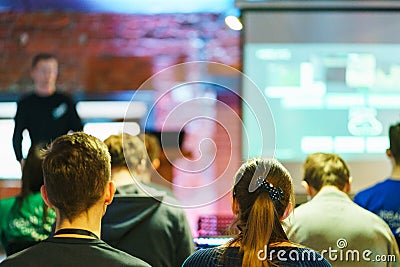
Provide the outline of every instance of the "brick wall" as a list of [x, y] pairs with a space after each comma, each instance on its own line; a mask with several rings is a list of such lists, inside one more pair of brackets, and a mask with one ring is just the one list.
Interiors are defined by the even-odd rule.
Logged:
[[[48, 51], [56, 54], [60, 62], [60, 69], [59, 86], [70, 91], [97, 91], [100, 82], [102, 91], [121, 89], [136, 89], [138, 83], [160, 68], [156, 64], [167, 61], [173, 63], [195, 60], [207, 60], [219, 62], [238, 68], [240, 64], [239, 33], [226, 28], [222, 17], [216, 14], [140, 15], [64, 13], [58, 12], [12, 13], [0, 13], [0, 50], [2, 55], [0, 59], [0, 92], [7, 93], [17, 93], [27, 91], [31, 83], [29, 72], [32, 55], [42, 51]], [[103, 72], [97, 68], [99, 62], [106, 63], [108, 59], [109, 66], [107, 77], [101, 80]], [[121, 65], [121, 61], [114, 59], [126, 57], [128, 66]], [[120, 78], [124, 76], [132, 82], [132, 87], [126, 88], [128, 83]], [[142, 63], [134, 67], [135, 58]]]

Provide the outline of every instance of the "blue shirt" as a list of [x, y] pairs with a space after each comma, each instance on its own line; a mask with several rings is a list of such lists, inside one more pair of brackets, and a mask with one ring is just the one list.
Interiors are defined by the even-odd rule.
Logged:
[[388, 178], [388, 179], [362, 191], [355, 195], [354, 202], [366, 209], [376, 214], [382, 218], [389, 226], [394, 235], [398, 240], [400, 236], [400, 199], [399, 195], [400, 189], [400, 180], [395, 180]]

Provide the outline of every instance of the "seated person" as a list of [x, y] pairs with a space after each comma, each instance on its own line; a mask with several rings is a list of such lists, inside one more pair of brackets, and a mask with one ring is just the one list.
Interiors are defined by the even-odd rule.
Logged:
[[146, 130], [144, 134], [140, 134], [147, 148], [149, 157], [151, 157], [152, 151], [156, 145], [158, 148], [158, 160], [152, 160], [153, 169], [154, 171], [151, 178], [152, 183], [160, 184], [164, 187], [169, 188], [168, 194], [174, 190], [175, 170], [174, 172], [175, 161], [183, 157], [188, 159], [192, 157], [192, 152], [185, 148], [186, 133], [184, 129], [177, 131], [158, 131]]
[[126, 134], [109, 136], [105, 141], [111, 155], [112, 178], [116, 186], [116, 196], [113, 203], [109, 207], [102, 223], [102, 235], [105, 241], [115, 247], [144, 260], [154, 266], [181, 266], [182, 262], [194, 251], [194, 245], [190, 228], [184, 210], [179, 207], [175, 199], [171, 199], [166, 193], [147, 186], [141, 183], [140, 177], [146, 167], [146, 152], [144, 144], [139, 137]]
[[399, 246], [400, 246], [400, 199], [397, 194], [400, 190], [400, 123], [397, 124], [393, 125], [389, 128], [389, 136], [390, 148], [386, 150], [386, 154], [390, 161], [392, 166], [392, 169], [390, 177], [379, 183], [356, 194], [354, 198], [354, 202], [366, 209], [376, 214], [386, 221], [391, 229], [396, 239]]
[[[332, 266], [322, 256], [312, 250], [290, 242], [285, 233], [281, 223], [291, 211], [294, 204], [294, 199], [292, 179], [288, 171], [277, 161], [273, 159], [251, 159], [244, 163], [236, 173], [233, 189], [232, 200], [232, 211], [237, 216], [236, 223], [239, 232], [233, 240], [222, 246], [218, 247], [198, 250], [184, 262], [183, 267], [200, 266], [249, 266], [253, 267], [264, 266]], [[310, 257], [302, 257], [303, 253]]]
[[9, 255], [24, 249], [45, 239], [49, 236], [56, 218], [54, 210], [47, 207], [42, 198], [40, 193], [40, 189], [43, 184], [43, 180], [42, 165], [43, 155], [40, 150], [41, 146], [40, 144], [31, 147], [28, 153], [22, 173], [22, 177], [21, 192], [17, 197], [13, 197], [0, 200], [0, 240], [4, 251]]
[[[315, 249], [322, 253], [331, 250], [343, 251], [343, 255], [348, 255], [352, 251], [357, 251], [355, 255], [347, 259], [338, 257], [338, 252], [336, 257], [328, 258], [333, 266], [376, 266], [377, 262], [367, 260], [379, 255], [396, 255], [398, 262], [400, 257], [395, 239], [386, 223], [379, 217], [355, 204], [349, 197], [351, 178], [349, 168], [343, 159], [335, 154], [315, 153], [308, 156], [304, 164], [304, 183], [307, 194], [312, 200], [296, 208], [293, 213], [288, 219], [287, 235], [291, 241], [300, 243]], [[364, 259], [363, 252], [368, 250], [372, 252]], [[395, 267], [396, 263], [387, 263], [390, 265]]]
[[115, 188], [111, 178], [110, 156], [104, 143], [92, 136], [82, 133], [76, 133], [69, 135], [64, 135], [58, 138], [51, 144], [44, 157], [43, 164], [44, 184], [41, 188], [41, 194], [47, 205], [55, 209], [56, 213], [56, 219], [55, 234], [40, 243], [13, 255], [5, 259], [0, 266], [12, 266], [16, 267], [39, 266], [151, 266], [141, 260], [114, 248], [99, 239], [101, 228], [101, 219], [113, 199]]
[[139, 136], [145, 145], [145, 147], [147, 154], [147, 164], [146, 169], [141, 175], [141, 182], [142, 182], [149, 186], [159, 190], [164, 191], [170, 196], [176, 198], [171, 189], [171, 182], [168, 181], [157, 172], [158, 168], [160, 167], [161, 161], [160, 162], [161, 149], [158, 138], [154, 134], [144, 133]]

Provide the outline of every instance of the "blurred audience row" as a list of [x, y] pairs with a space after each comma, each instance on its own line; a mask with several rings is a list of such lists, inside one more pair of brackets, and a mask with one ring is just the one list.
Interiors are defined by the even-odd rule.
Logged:
[[[72, 265], [82, 256], [91, 260], [89, 266], [148, 266], [206, 266], [267, 266], [275, 264], [281, 266], [399, 266], [400, 255], [395, 237], [388, 224], [382, 218], [353, 202], [348, 195], [351, 185], [350, 171], [345, 161], [337, 154], [317, 153], [309, 155], [304, 164], [304, 185], [310, 200], [293, 210], [295, 205], [292, 178], [283, 165], [274, 159], [257, 158], [246, 161], [237, 171], [232, 192], [232, 210], [236, 218], [233, 225], [238, 229], [231, 240], [221, 246], [194, 251], [192, 235], [184, 213], [170, 189], [151, 183], [151, 171], [155, 171], [147, 153], [146, 144], [153, 136], [134, 136], [127, 134], [112, 135], [103, 142], [92, 136], [79, 132], [58, 137], [46, 150], [41, 146], [33, 146], [30, 150], [23, 169], [21, 194], [17, 197], [0, 200], [0, 233], [1, 243], [8, 257], [1, 265], [8, 266], [22, 266], [30, 262], [37, 266]], [[396, 184], [398, 146], [393, 141], [387, 153], [393, 164], [392, 177], [383, 183], [394, 183], [383, 191], [378, 185], [357, 194], [355, 198], [375, 205], [386, 202], [373, 199], [373, 190], [378, 186], [377, 198], [389, 201], [390, 206], [396, 199], [392, 190]], [[390, 127], [390, 139], [400, 136], [400, 124]], [[384, 257], [385, 261], [376, 262], [377, 256]], [[381, 205], [381, 210], [389, 208]]]

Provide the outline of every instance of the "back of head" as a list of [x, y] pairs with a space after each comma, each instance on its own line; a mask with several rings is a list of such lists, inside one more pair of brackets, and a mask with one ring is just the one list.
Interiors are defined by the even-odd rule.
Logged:
[[87, 210], [100, 200], [104, 194], [106, 186], [111, 177], [110, 158], [108, 150], [104, 143], [95, 137], [89, 135], [82, 132], [64, 135], [55, 139], [45, 153], [43, 164], [44, 181], [49, 201], [60, 211], [61, 220], [67, 219], [71, 221], [83, 212]]
[[49, 53], [40, 53], [35, 55], [32, 61], [31, 68], [34, 69], [38, 63], [39, 61], [44, 60], [53, 59], [57, 60], [55, 56], [53, 54]]
[[[256, 158], [247, 161], [240, 167], [235, 176], [235, 184], [233, 190], [233, 196], [237, 201], [238, 205], [237, 224], [242, 233], [234, 240], [240, 242], [243, 255], [243, 266], [268, 266], [268, 262], [261, 262], [257, 257], [257, 251], [264, 249], [265, 245], [269, 245], [273, 243], [289, 241], [281, 225], [281, 220], [290, 202], [294, 205], [294, 199], [292, 179], [288, 171], [277, 160]], [[271, 188], [275, 190], [281, 190], [282, 195], [277, 199], [273, 199], [274, 192]], [[257, 182], [264, 182], [261, 186]]]
[[28, 194], [40, 192], [40, 189], [44, 182], [43, 181], [42, 163], [43, 159], [43, 153], [41, 150], [45, 145], [39, 144], [30, 147], [24, 166], [22, 170], [22, 176], [21, 178], [22, 182], [20, 198], [24, 199]]
[[152, 162], [155, 160], [159, 159], [161, 149], [160, 146], [158, 139], [152, 134], [145, 133], [140, 135], [141, 140], [144, 142], [145, 146], [148, 156], [149, 160]]
[[304, 172], [304, 180], [311, 186], [318, 191], [323, 187], [328, 185], [337, 187], [339, 190], [343, 190], [345, 186], [350, 180], [350, 172], [348, 167], [346, 163], [339, 155], [331, 153], [315, 153], [308, 156], [303, 166]]
[[109, 136], [104, 142], [108, 148], [109, 152], [111, 156], [111, 164], [112, 168], [125, 167], [132, 171], [136, 171], [142, 163], [145, 158], [146, 152], [144, 144], [141, 139], [137, 136], [133, 136], [129, 134], [125, 133], [121, 134]]
[[390, 126], [389, 130], [389, 134], [390, 150], [393, 157], [396, 163], [396, 164], [400, 164], [400, 123], [396, 123], [398, 124], [392, 125]]

